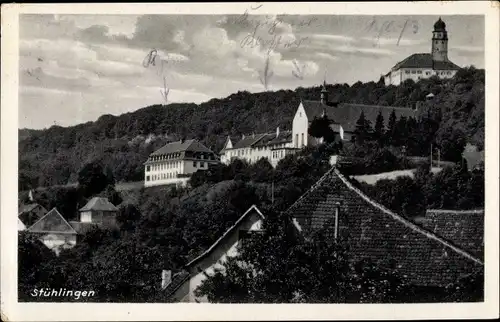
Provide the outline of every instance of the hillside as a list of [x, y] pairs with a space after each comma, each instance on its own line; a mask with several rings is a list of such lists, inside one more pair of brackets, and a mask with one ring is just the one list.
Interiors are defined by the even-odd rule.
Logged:
[[[118, 116], [104, 115], [94, 122], [89, 122], [70, 127], [53, 126], [45, 130], [19, 130], [20, 172], [19, 189], [75, 182], [78, 171], [83, 165], [93, 160], [101, 160], [105, 167], [112, 171], [117, 181], [141, 181], [143, 174], [142, 164], [150, 153], [168, 141], [182, 137], [198, 139], [218, 153], [227, 135], [238, 135], [255, 132], [273, 131], [277, 126], [283, 129], [290, 129], [293, 116], [300, 99], [319, 99], [320, 87], [300, 88], [293, 90], [257, 93], [239, 92], [222, 99], [215, 99], [199, 104], [176, 104], [150, 106]], [[437, 143], [445, 145], [468, 141], [482, 148], [484, 144], [484, 71], [471, 68], [462, 69], [452, 80], [443, 81], [436, 79], [422, 80], [417, 83], [408, 81], [398, 86], [384, 86], [383, 81], [364, 83], [358, 82], [351, 86], [344, 84], [328, 85], [331, 100], [342, 102], [414, 107], [415, 102], [424, 100], [426, 95], [431, 92], [435, 94], [435, 100], [421, 110], [437, 121], [438, 127], [428, 132]]]

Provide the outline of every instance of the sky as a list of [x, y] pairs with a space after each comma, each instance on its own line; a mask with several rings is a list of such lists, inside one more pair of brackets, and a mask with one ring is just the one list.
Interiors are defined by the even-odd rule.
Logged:
[[[19, 83], [19, 128], [42, 129], [54, 125], [69, 126], [98, 119], [103, 114], [121, 115], [150, 105], [178, 102], [200, 103], [215, 98], [222, 98], [238, 91], [261, 92], [267, 90], [291, 89], [318, 85], [323, 82], [352, 84], [358, 81], [376, 81], [398, 62], [412, 54], [430, 52], [433, 25], [439, 16], [377, 16], [309, 15], [296, 16], [243, 14], [237, 15], [59, 15], [25, 14], [20, 16]], [[447, 26], [449, 41], [448, 59], [461, 66], [473, 65], [484, 69], [484, 18], [480, 16], [441, 16]]]

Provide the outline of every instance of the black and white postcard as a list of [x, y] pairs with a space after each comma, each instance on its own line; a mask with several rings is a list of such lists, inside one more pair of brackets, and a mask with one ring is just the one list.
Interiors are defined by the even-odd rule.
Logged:
[[393, 2], [389, 3], [265, 3], [33, 5], [2, 5], [2, 218], [2, 318], [11, 321], [242, 319], [405, 319], [498, 317], [498, 170], [499, 6], [493, 2]]

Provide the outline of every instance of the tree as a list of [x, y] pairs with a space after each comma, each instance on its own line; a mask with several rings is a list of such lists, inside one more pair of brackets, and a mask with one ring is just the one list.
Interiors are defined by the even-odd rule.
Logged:
[[249, 170], [250, 174], [250, 179], [256, 182], [270, 182], [273, 180], [274, 174], [274, 169], [271, 164], [268, 160], [267, 158], [262, 158], [258, 160], [258, 161], [251, 165]]
[[325, 142], [330, 143], [335, 141], [335, 134], [333, 130], [332, 130], [330, 126], [333, 123], [326, 115], [320, 118], [315, 118], [311, 123], [308, 130], [308, 134], [316, 138], [323, 138]]
[[111, 178], [104, 173], [104, 170], [101, 164], [97, 162], [90, 162], [81, 169], [78, 174], [78, 182], [82, 190], [85, 197], [88, 197], [99, 193], [105, 189], [107, 185], [111, 183], [110, 180]]
[[102, 193], [102, 195], [110, 201], [113, 205], [118, 206], [123, 200], [120, 193], [116, 191], [114, 185], [110, 184], [109, 184]]
[[141, 217], [141, 213], [133, 204], [127, 204], [121, 207], [120, 207], [118, 212], [116, 218], [117, 223], [122, 231], [130, 231], [134, 230], [139, 221]]
[[383, 144], [383, 140], [385, 133], [385, 127], [384, 120], [383, 116], [379, 110], [379, 114], [377, 116], [374, 128], [374, 137], [381, 145]]
[[390, 115], [388, 123], [388, 127], [386, 133], [386, 140], [384, 140], [390, 144], [390, 145], [394, 144], [393, 142], [396, 135], [396, 117], [395, 110], [393, 109]]
[[354, 132], [355, 134], [355, 142], [361, 144], [370, 139], [371, 139], [372, 134], [372, 130], [370, 121], [365, 118], [364, 112], [361, 112], [361, 113], [356, 123], [356, 127]]
[[[215, 269], [195, 291], [198, 296], [206, 296], [210, 302], [233, 303], [329, 303], [356, 302], [368, 298], [372, 301], [384, 302], [395, 297], [399, 283], [393, 275], [394, 282], [390, 283], [392, 292], [389, 298], [386, 284], [382, 279], [391, 275], [387, 272], [382, 273], [376, 266], [370, 267], [371, 274], [356, 274], [355, 266], [359, 269], [363, 265], [351, 265], [347, 258], [346, 249], [336, 242], [329, 229], [313, 233], [312, 239], [300, 239], [290, 220], [285, 214], [270, 212], [263, 224], [264, 231], [245, 241], [239, 248], [239, 254], [234, 257], [229, 257], [222, 267]], [[378, 274], [381, 279], [376, 283], [372, 277]], [[369, 297], [368, 293], [378, 294], [377, 298]], [[371, 283], [370, 287], [363, 288], [367, 283]]]

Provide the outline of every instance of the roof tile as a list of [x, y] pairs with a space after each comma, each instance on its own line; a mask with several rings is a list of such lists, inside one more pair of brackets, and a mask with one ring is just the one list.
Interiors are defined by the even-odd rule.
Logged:
[[383, 265], [390, 263], [398, 263], [397, 271], [415, 285], [444, 286], [453, 281], [464, 274], [470, 273], [476, 267], [482, 267], [482, 261], [461, 248], [455, 246], [433, 233], [424, 229], [373, 201], [356, 188], [337, 170], [333, 168], [323, 177], [303, 196], [293, 205], [289, 208], [288, 213], [295, 218], [306, 235], [310, 235], [321, 229], [330, 229], [334, 227], [335, 209], [339, 203], [338, 234], [339, 238], [350, 248], [351, 260], [370, 259]]

